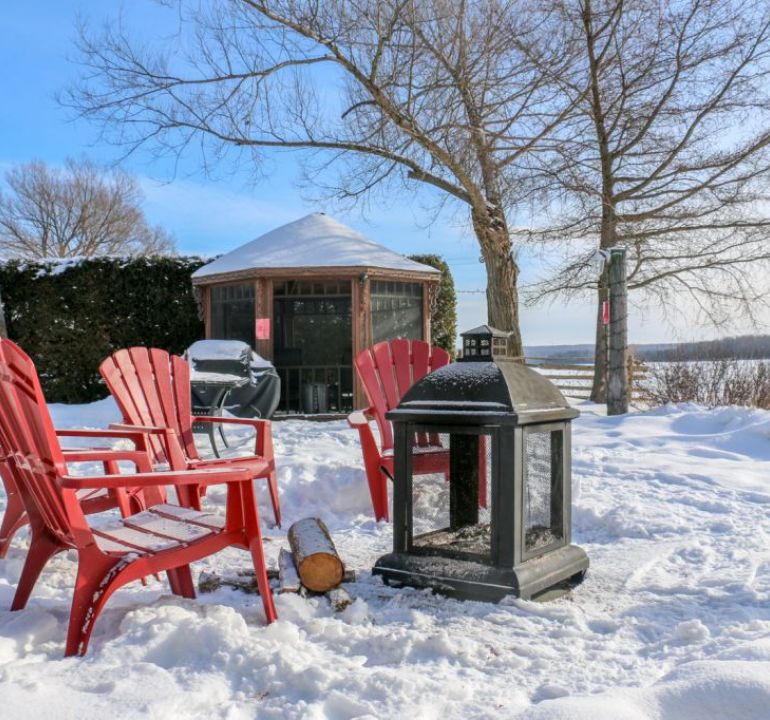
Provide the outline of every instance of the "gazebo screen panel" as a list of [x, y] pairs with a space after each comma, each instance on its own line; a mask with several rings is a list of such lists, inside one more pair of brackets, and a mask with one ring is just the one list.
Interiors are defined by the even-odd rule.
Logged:
[[378, 280], [371, 282], [372, 327], [374, 343], [395, 338], [423, 339], [423, 287], [421, 283], [411, 283]]
[[239, 340], [247, 343], [253, 347], [255, 339], [255, 299], [253, 283], [244, 283], [213, 286], [211, 290], [211, 338], [218, 339]]

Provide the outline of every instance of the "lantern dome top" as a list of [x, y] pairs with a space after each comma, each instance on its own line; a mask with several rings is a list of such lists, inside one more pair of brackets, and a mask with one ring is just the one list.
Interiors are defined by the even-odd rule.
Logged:
[[510, 334], [510, 332], [500, 330], [488, 325], [484, 324], [461, 333], [461, 337], [479, 335], [484, 336], [503, 337], [507, 338]]
[[484, 424], [519, 424], [572, 419], [580, 413], [571, 407], [557, 387], [544, 376], [522, 363], [504, 359], [489, 362], [464, 362], [447, 365], [425, 376], [411, 387], [403, 397], [398, 407], [386, 415], [391, 421], [434, 422], [446, 423], [455, 419], [459, 423]]

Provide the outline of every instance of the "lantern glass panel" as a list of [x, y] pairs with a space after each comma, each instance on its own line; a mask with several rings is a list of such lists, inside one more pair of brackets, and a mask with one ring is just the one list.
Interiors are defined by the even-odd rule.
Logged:
[[525, 432], [523, 475], [524, 501], [523, 513], [525, 552], [531, 554], [555, 544], [563, 542], [563, 510], [562, 493], [564, 433], [563, 429], [555, 430], [540, 430], [532, 428]]
[[[415, 553], [425, 553], [445, 556], [489, 559], [491, 555], [491, 453], [492, 437], [488, 435], [457, 433], [435, 435], [427, 433], [421, 440], [432, 442], [438, 441], [450, 454], [448, 479], [442, 474], [414, 476], [412, 484], [413, 537], [412, 548]], [[486, 483], [487, 507], [479, 507], [478, 482]], [[418, 445], [414, 449], [415, 457], [427, 449]], [[421, 441], [419, 432], [415, 442]]]

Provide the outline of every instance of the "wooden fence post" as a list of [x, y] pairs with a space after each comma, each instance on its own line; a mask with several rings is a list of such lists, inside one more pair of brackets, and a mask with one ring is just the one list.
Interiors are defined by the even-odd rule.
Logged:
[[627, 352], [627, 296], [626, 273], [626, 249], [622, 247], [612, 247], [609, 252], [609, 284], [610, 306], [608, 387], [607, 400], [607, 415], [624, 414], [628, 412], [629, 398], [629, 387], [626, 360]]

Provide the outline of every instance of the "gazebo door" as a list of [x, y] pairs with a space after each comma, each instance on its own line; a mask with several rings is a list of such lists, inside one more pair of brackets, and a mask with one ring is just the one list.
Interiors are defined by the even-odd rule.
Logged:
[[274, 362], [282, 381], [281, 411], [312, 413], [343, 412], [352, 410], [352, 314], [350, 280], [298, 280], [274, 282], [273, 310], [274, 314]]

